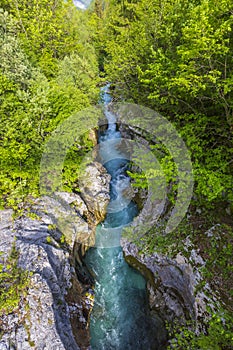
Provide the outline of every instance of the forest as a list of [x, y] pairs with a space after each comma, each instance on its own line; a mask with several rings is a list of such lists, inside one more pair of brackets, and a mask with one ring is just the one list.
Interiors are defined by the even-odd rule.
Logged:
[[[172, 123], [187, 145], [192, 161], [194, 180], [194, 192], [188, 213], [176, 231], [167, 235], [160, 233], [155, 235], [156, 228], [152, 228], [143, 241], [143, 251], [150, 253], [157, 250], [175, 257], [181, 246], [172, 247], [174, 237], [181, 240], [189, 235], [196, 246], [206, 259], [205, 278], [218, 293], [222, 302], [222, 309], [212, 317], [207, 335], [195, 337], [194, 333], [174, 330], [178, 342], [172, 349], [230, 349], [232, 344], [232, 290], [233, 220], [233, 54], [233, 8], [231, 0], [96, 0], [84, 11], [76, 8], [71, 0], [0, 0], [0, 116], [1, 120], [0, 139], [0, 208], [13, 208], [17, 215], [22, 215], [25, 205], [39, 195], [39, 168], [44, 145], [59, 124], [71, 115], [98, 103], [100, 87], [110, 81], [114, 101], [124, 101], [148, 107], [160, 113]], [[74, 145], [64, 165], [64, 191], [75, 191], [79, 165], [85, 154], [93, 147], [87, 134], [78, 145]], [[163, 160], [168, 183], [175, 187], [175, 179], [171, 171], [172, 165], [169, 157]], [[208, 240], [203, 232], [214, 226], [214, 235]], [[138, 187], [143, 186], [138, 176], [134, 174]]]

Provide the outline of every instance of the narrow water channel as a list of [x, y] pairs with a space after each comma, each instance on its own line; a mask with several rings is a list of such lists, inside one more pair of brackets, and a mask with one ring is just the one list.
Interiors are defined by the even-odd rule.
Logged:
[[157, 349], [155, 336], [156, 330], [151, 329], [149, 313], [148, 300], [146, 289], [146, 281], [139, 273], [125, 262], [120, 244], [120, 236], [123, 226], [131, 222], [133, 218], [138, 212], [136, 203], [127, 201], [123, 194], [124, 190], [129, 186], [129, 179], [126, 173], [127, 163], [126, 156], [118, 147], [121, 137], [120, 133], [117, 129], [115, 116], [106, 108], [111, 99], [106, 87], [103, 94], [103, 98], [105, 105], [105, 114], [108, 121], [108, 129], [99, 136], [100, 150], [100, 156], [105, 167], [111, 176], [111, 190], [110, 194], [111, 198], [107, 211], [106, 219], [97, 227], [96, 234], [96, 247], [90, 248], [87, 253], [85, 259], [86, 264], [92, 271], [95, 277], [95, 300], [90, 322], [91, 344], [91, 349], [96, 350], [144, 350]]

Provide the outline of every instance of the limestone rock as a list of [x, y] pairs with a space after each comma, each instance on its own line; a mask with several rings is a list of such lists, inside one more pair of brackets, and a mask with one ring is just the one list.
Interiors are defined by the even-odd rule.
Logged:
[[[63, 234], [66, 242], [72, 251], [75, 242], [79, 242], [88, 245], [94, 245], [94, 232], [90, 229], [88, 224], [81, 215], [81, 213], [88, 212], [84, 203], [83, 203], [78, 195], [73, 195], [73, 201], [71, 202], [71, 198], [67, 195], [66, 201], [64, 199], [64, 195], [59, 196], [61, 195], [57, 192], [52, 199], [52, 197], [44, 196], [36, 200], [33, 209], [36, 214], [39, 215], [40, 219], [44, 224], [49, 225], [53, 228], [51, 233], [54, 239], [60, 240]], [[74, 207], [71, 207], [72, 202], [75, 203]], [[77, 202], [78, 204], [78, 211], [77, 208]]]
[[125, 257], [127, 262], [142, 273], [148, 281], [147, 286], [149, 294], [149, 301], [152, 313], [156, 312], [163, 320], [168, 322], [168, 324], [173, 324], [175, 320], [182, 324], [186, 324], [186, 320], [193, 319], [196, 325], [195, 332], [198, 334], [205, 332], [205, 325], [211, 317], [211, 313], [207, 309], [207, 304], [212, 310], [212, 312], [216, 312], [220, 306], [218, 300], [213, 291], [207, 283], [200, 289], [196, 287], [204, 280], [200, 272], [200, 267], [204, 266], [205, 262], [194, 248], [191, 251], [190, 259], [188, 260], [179, 252], [174, 260], [156, 253], [149, 255], [139, 254], [138, 249], [134, 244], [129, 242], [124, 238], [121, 242]]
[[192, 283], [192, 268], [180, 258], [179, 262], [160, 255], [155, 253], [150, 256], [143, 255], [139, 255], [137, 248], [134, 244], [130, 243], [125, 240], [122, 240], [122, 245], [126, 260], [128, 262], [140, 271], [148, 279], [148, 287], [150, 294], [150, 302], [151, 308], [157, 311], [161, 318], [170, 322], [176, 318], [183, 319], [194, 318], [196, 317], [195, 310], [195, 306], [194, 287]]
[[0, 243], [1, 241], [0, 247], [0, 251], [6, 256], [8, 255], [11, 249], [12, 245], [14, 241], [14, 234], [11, 228], [12, 228], [13, 224], [13, 210], [9, 209], [7, 210], [0, 210]]
[[11, 249], [14, 238], [16, 236], [16, 247], [19, 253], [19, 259], [18, 263], [20, 267], [31, 272], [30, 282], [27, 295], [21, 302], [20, 309], [17, 313], [13, 313], [1, 319], [3, 331], [3, 335], [0, 342], [0, 349], [16, 349], [20, 350], [35, 349], [68, 349], [77, 350], [79, 348], [73, 336], [69, 317], [69, 311], [68, 306], [65, 300], [65, 296], [70, 286], [71, 277], [73, 273], [69, 260], [69, 255], [68, 250], [52, 244], [48, 243], [49, 231], [45, 224], [38, 220], [33, 220], [29, 218], [22, 218], [18, 219], [13, 223], [10, 218], [11, 212], [5, 213], [6, 217], [10, 220], [7, 229], [1, 231], [0, 242], [0, 250], [5, 252]]
[[89, 320], [91, 308], [86, 292], [90, 292], [94, 282], [83, 264], [82, 258], [86, 250], [95, 243], [95, 225], [106, 215], [106, 208], [109, 201], [109, 187], [110, 177], [99, 163], [95, 162], [88, 166], [83, 182], [83, 195], [61, 192], [54, 193], [52, 197], [44, 196], [37, 199], [33, 205], [29, 207], [23, 216], [13, 221], [12, 217], [13, 211], [9, 210], [0, 211], [0, 251], [4, 252], [0, 259], [4, 260], [10, 252], [14, 241], [19, 254], [18, 265], [23, 269], [31, 272], [30, 281], [26, 297], [22, 298], [17, 312], [1, 317], [0, 321], [2, 336], [0, 343], [0, 350], [7, 349], [27, 350], [31, 349], [42, 350], [68, 350], [89, 349], [90, 344], [89, 331]]
[[110, 199], [109, 192], [110, 175], [108, 174], [106, 170], [101, 164], [97, 162], [93, 162], [87, 166], [85, 172], [79, 180], [79, 186], [82, 194], [82, 198], [88, 208], [89, 212], [91, 212], [93, 216], [94, 224], [96, 225], [104, 219], [106, 213], [106, 209]]
[[57, 192], [56, 194], [61, 198], [67, 203], [72, 206], [79, 215], [79, 216], [84, 217], [88, 215], [88, 209], [84, 202], [78, 194], [65, 192]]

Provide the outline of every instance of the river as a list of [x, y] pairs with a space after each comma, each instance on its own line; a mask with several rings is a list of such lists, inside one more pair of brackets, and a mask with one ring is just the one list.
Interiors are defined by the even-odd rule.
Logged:
[[97, 227], [96, 234], [96, 246], [88, 250], [85, 259], [86, 264], [95, 276], [95, 300], [90, 323], [91, 345], [91, 349], [96, 350], [144, 350], [157, 349], [155, 335], [156, 331], [151, 329], [146, 281], [143, 276], [125, 262], [122, 249], [120, 246], [120, 237], [122, 229], [125, 225], [129, 224], [138, 213], [137, 207], [135, 203], [124, 197], [124, 191], [129, 185], [130, 180], [126, 173], [128, 161], [126, 156], [118, 147], [121, 140], [121, 133], [117, 131], [116, 118], [108, 109], [108, 105], [111, 101], [111, 97], [108, 91], [108, 86], [103, 89], [103, 101], [105, 105], [105, 114], [108, 121], [108, 127], [99, 137], [100, 155], [103, 165], [111, 176], [110, 191], [110, 195], [111, 199], [107, 209], [106, 219]]

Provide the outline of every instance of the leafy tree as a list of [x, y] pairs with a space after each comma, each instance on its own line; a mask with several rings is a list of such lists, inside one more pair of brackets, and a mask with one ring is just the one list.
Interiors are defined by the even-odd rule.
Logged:
[[232, 9], [230, 0], [222, 0], [218, 2], [211, 0], [191, 1], [177, 0], [167, 1], [152, 0], [148, 1], [110, 1], [106, 8], [104, 52], [105, 69], [109, 80], [116, 86], [114, 91], [115, 95], [155, 109], [167, 117], [179, 130], [191, 151], [196, 182], [196, 194], [202, 205], [210, 205], [221, 199], [232, 201], [232, 117], [232, 57], [231, 52], [233, 47], [232, 36]]
[[[10, 206], [16, 209], [28, 194], [35, 196], [39, 195], [39, 169], [43, 146], [57, 125], [71, 115], [97, 102], [98, 98], [98, 91], [96, 87], [99, 81], [97, 59], [92, 45], [88, 27], [88, 17], [74, 7], [69, 0], [66, 4], [62, 1], [43, 1], [39, 2], [31, 1], [28, 7], [28, 2], [19, 0], [7, 5], [3, 3], [0, 12], [0, 105], [1, 120], [0, 141], [0, 160], [1, 164], [0, 185], [0, 206]], [[72, 162], [70, 161], [64, 181], [72, 188], [71, 174]], [[85, 154], [77, 152], [73, 154], [74, 163], [77, 165]], [[90, 142], [83, 139], [84, 147]], [[43, 21], [42, 28], [38, 21]], [[48, 18], [43, 22], [44, 17]]]
[[[232, 271], [230, 264], [232, 232], [229, 236], [223, 228], [219, 241], [222, 247], [216, 247], [217, 236], [203, 238], [204, 232], [215, 223], [220, 222], [226, 214], [225, 208], [233, 210], [233, 196], [232, 192], [233, 176], [232, 156], [233, 152], [233, 92], [232, 88], [233, 76], [232, 62], [233, 38], [232, 33], [233, 23], [232, 0], [190, 0], [149, 0], [145, 1], [127, 0], [122, 1], [110, 0], [105, 2], [104, 10], [98, 18], [98, 30], [101, 40], [98, 44], [101, 61], [105, 71], [106, 79], [112, 82], [112, 92], [116, 98], [150, 107], [163, 115], [176, 127], [189, 149], [191, 154], [195, 183], [193, 199], [187, 216], [175, 231], [165, 235], [162, 219], [159, 226], [151, 227], [138, 244], [144, 253], [152, 253], [156, 250], [175, 257], [178, 252], [189, 258], [189, 252], [183, 248], [183, 242], [187, 237], [197, 244], [197, 249], [204, 251], [208, 272], [211, 276], [211, 280], [205, 275], [205, 281], [212, 282], [220, 276], [213, 286], [223, 293], [219, 285], [223, 284], [222, 288], [226, 293], [229, 283], [227, 279]], [[173, 334], [170, 349], [230, 349], [232, 341], [232, 318], [228, 311], [230, 307], [226, 301], [225, 310], [219, 310], [219, 314], [213, 314], [205, 333], [197, 336], [195, 332], [179, 326], [179, 330]], [[170, 207], [176, 198], [176, 170], [173, 159], [156, 141], [145, 135], [155, 156], [164, 172], [169, 189], [173, 190], [174, 195], [169, 197]], [[134, 180], [134, 185], [143, 188], [147, 187], [145, 174], [131, 174]], [[201, 207], [201, 214], [197, 219], [196, 207]], [[204, 224], [197, 229], [196, 228], [199, 218]]]

